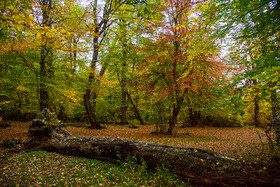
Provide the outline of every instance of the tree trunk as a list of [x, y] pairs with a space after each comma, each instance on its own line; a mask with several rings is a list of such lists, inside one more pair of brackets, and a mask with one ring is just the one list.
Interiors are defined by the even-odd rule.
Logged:
[[[86, 88], [86, 92], [84, 96], [84, 103], [87, 114], [91, 124], [90, 128], [97, 129], [101, 129], [103, 128], [98, 122], [95, 115], [92, 110], [91, 106], [90, 105], [90, 100], [93, 100], [97, 98], [97, 94], [95, 90], [91, 91], [92, 85], [93, 84], [97, 87], [99, 83], [100, 80], [96, 79], [96, 68], [98, 60], [98, 56], [100, 47], [99, 47], [104, 39], [106, 34], [104, 34], [105, 31], [107, 27], [108, 17], [107, 18], [107, 10], [104, 10], [106, 13], [98, 25], [97, 14], [97, 0], [95, 0], [94, 3], [93, 7], [94, 22], [96, 26], [95, 25], [93, 40], [93, 54], [90, 67], [90, 71], [88, 80], [88, 84]], [[106, 68], [106, 64], [101, 67], [101, 69], [99, 73], [99, 77], [101, 77], [104, 75]], [[105, 7], [108, 7], [107, 2], [106, 3]], [[103, 24], [103, 28], [99, 27]], [[101, 38], [101, 41], [98, 40]], [[102, 38], [103, 35], [104, 38]]]
[[276, 142], [279, 147], [280, 147], [280, 121], [279, 108], [277, 96], [277, 91], [275, 90], [273, 90], [271, 94], [272, 115], [271, 124], [272, 128], [275, 132], [276, 136]]
[[122, 95], [121, 102], [121, 120], [120, 124], [126, 125], [129, 124], [127, 118], [127, 103], [126, 92], [124, 86], [121, 86], [121, 97]]
[[193, 126], [201, 126], [202, 128], [203, 125], [201, 119], [201, 112], [199, 111], [194, 110], [193, 113], [192, 118], [193, 116]]
[[127, 61], [126, 47], [127, 44], [125, 43], [124, 42], [123, 47], [124, 49], [122, 49], [123, 51], [122, 65], [121, 74], [121, 80], [120, 84], [121, 88], [121, 121], [120, 123], [125, 125], [128, 124], [127, 117], [127, 106], [126, 83], [127, 85], [126, 80], [127, 82], [126, 78], [127, 64], [126, 60]]
[[270, 177], [269, 173], [261, 172], [251, 172], [252, 166], [245, 163], [241, 163], [233, 158], [208, 150], [160, 145], [119, 138], [109, 137], [75, 137], [71, 135], [66, 131], [62, 130], [58, 131], [54, 130], [50, 127], [46, 127], [42, 120], [35, 119], [29, 128], [28, 137], [23, 144], [26, 151], [43, 150], [61, 153], [63, 154], [96, 159], [100, 159], [110, 161], [116, 161], [121, 162], [130, 156], [136, 156], [139, 162], [143, 159], [151, 169], [163, 164], [179, 175], [186, 179], [191, 178], [191, 182], [200, 185], [202, 184], [207, 185], [240, 186], [260, 186], [264, 185], [269, 186], [277, 186], [277, 179]]
[[46, 51], [43, 46], [42, 48], [41, 46], [41, 59], [40, 64], [41, 68], [40, 79], [40, 85], [39, 89], [40, 99], [39, 101], [41, 110], [45, 109], [43, 108], [48, 108], [48, 104], [49, 96], [45, 83], [47, 78], [47, 72], [45, 56], [46, 56]]
[[[177, 83], [178, 77], [178, 72], [177, 68], [178, 60], [180, 57], [181, 56], [180, 51], [180, 44], [178, 40], [178, 33], [175, 29], [174, 34], [175, 38], [176, 38], [173, 43], [174, 51], [174, 57], [173, 55], [174, 60], [172, 66], [173, 66], [172, 71], [172, 85], [174, 86], [173, 90], [174, 89], [173, 97], [175, 101], [174, 102], [172, 107], [173, 109], [172, 114], [169, 119], [169, 127], [167, 133], [167, 134], [172, 135], [173, 135], [173, 131], [177, 122], [177, 118], [179, 113], [181, 109], [181, 105], [183, 102], [184, 98], [183, 96], [184, 94], [180, 92], [178, 81]], [[174, 16], [174, 25], [176, 26], [179, 24], [178, 19], [178, 14], [175, 18]], [[176, 4], [176, 10], [178, 7], [178, 0]]]
[[88, 117], [91, 125], [89, 128], [97, 129], [101, 129], [103, 128], [96, 119], [95, 115], [92, 112], [90, 104], [90, 90], [88, 89], [87, 88], [86, 93], [84, 96], [84, 104], [86, 111]]
[[96, 76], [95, 78], [96, 70], [96, 65], [98, 60], [99, 46], [99, 40], [100, 34], [99, 29], [100, 29], [97, 22], [97, 0], [95, 0], [93, 6], [93, 13], [94, 17], [93, 20], [96, 26], [95, 25], [93, 36], [93, 53], [90, 68], [88, 83], [86, 87], [86, 92], [84, 96], [84, 104], [86, 111], [87, 115], [91, 125], [89, 128], [97, 129], [101, 129], [102, 128], [96, 119], [95, 115], [92, 111], [90, 103], [91, 94], [94, 93], [95, 95], [95, 91], [91, 92], [91, 91], [93, 84], [96, 85]]
[[186, 92], [186, 90], [183, 92], [181, 97], [177, 96], [179, 95], [179, 91], [177, 89], [176, 91], [176, 103], [173, 104], [173, 109], [172, 114], [169, 120], [169, 127], [167, 133], [168, 134], [172, 136], [173, 135], [173, 131], [175, 127], [177, 122], [177, 118], [181, 109], [181, 105], [183, 104], [184, 100], [184, 96]]
[[[254, 100], [254, 124], [257, 128], [258, 127], [260, 126], [259, 117], [259, 100], [258, 93], [254, 93], [256, 94]], [[257, 86], [255, 85], [257, 85], [257, 81], [255, 80], [253, 80], [253, 85]]]
[[145, 125], [145, 124], [141, 116], [137, 107], [133, 101], [133, 100], [128, 92], [126, 92], [126, 94], [133, 107], [136, 117], [137, 121], [138, 119], [141, 125]]
[[[93, 54], [91, 62], [89, 79], [88, 80], [88, 84], [86, 88], [86, 92], [84, 96], [84, 103], [87, 114], [91, 124], [91, 128], [102, 128], [97, 121], [95, 115], [92, 113], [90, 105], [90, 98], [96, 98], [97, 96], [96, 91], [91, 92], [92, 84], [95, 84], [95, 86], [98, 86], [100, 79], [96, 78], [95, 76], [97, 67], [98, 55], [100, 47], [100, 46], [106, 37], [107, 33], [107, 31], [109, 28], [111, 24], [110, 23], [110, 19], [115, 12], [116, 11], [117, 11], [119, 7], [123, 5], [126, 1], [123, 0], [119, 1], [105, 1], [105, 3], [102, 3], [103, 5], [102, 15], [99, 14], [98, 5], [98, 0], [93, 0], [91, 6], [92, 4], [92, 11], [94, 27], [93, 36]], [[106, 68], [106, 63], [104, 66], [103, 64], [99, 73], [99, 77], [102, 77], [104, 75]], [[94, 96], [96, 97], [90, 97], [92, 96], [90, 95]]]
[[[96, 86], [96, 80], [95, 76], [96, 66], [98, 60], [99, 46], [99, 40], [98, 36], [99, 32], [98, 28], [95, 29], [95, 34], [93, 40], [93, 45], [94, 51], [93, 49], [93, 54], [91, 62], [91, 70], [89, 74], [88, 83], [84, 97], [84, 104], [86, 111], [88, 117], [91, 125], [89, 128], [98, 129], [102, 129], [102, 127], [98, 122], [96, 118], [94, 113], [92, 111], [90, 104], [91, 92], [91, 88], [92, 84], [95, 84]], [[94, 94], [97, 98], [97, 96], [95, 93], [95, 91], [93, 91]]]
[[[45, 34], [41, 36], [44, 42], [45, 40], [45, 45], [41, 46], [40, 67], [40, 84], [39, 91], [40, 97], [39, 102], [41, 110], [42, 110], [49, 107], [49, 94], [46, 85], [46, 81], [48, 77], [48, 73], [49, 74], [51, 78], [53, 74], [53, 69], [49, 68], [49, 70], [48, 71], [47, 65], [49, 64], [50, 68], [52, 65], [52, 57], [50, 57], [52, 48], [48, 45], [50, 44], [49, 39]], [[42, 16], [42, 27], [52, 27], [52, 15], [50, 15], [52, 12], [53, 7], [52, 2], [52, 0], [43, 0], [39, 3], [41, 4]]]
[[193, 126], [191, 127], [195, 126], [194, 123], [193, 111], [192, 107], [189, 107], [189, 118], [188, 123], [189, 121], [189, 126]]
[[65, 113], [65, 109], [63, 105], [61, 103], [60, 108], [58, 115], [57, 114], [58, 119], [62, 121], [63, 119], [64, 121]]
[[258, 115], [259, 117], [259, 104], [257, 96], [256, 97], [254, 100], [254, 125], [257, 127], [261, 126], [259, 124]]
[[194, 120], [193, 118], [194, 124], [194, 126], [198, 126], [198, 117], [197, 112], [195, 109], [193, 112], [193, 116]]
[[122, 55], [121, 62], [122, 60], [121, 73], [120, 78], [121, 78], [120, 82], [121, 90], [121, 120], [120, 124], [126, 125], [127, 123], [128, 125], [127, 116], [127, 97], [126, 93], [127, 77], [127, 46], [128, 42], [127, 35], [127, 24], [125, 20], [124, 19], [120, 19], [119, 22], [120, 28], [120, 32], [121, 38], [120, 38], [122, 45]]
[[172, 115], [169, 121], [169, 127], [167, 133], [168, 134], [172, 136], [173, 135], [173, 131], [177, 122], [177, 118], [181, 108], [181, 106], [175, 106], [175, 103], [173, 106], [173, 110]]
[[[201, 112], [199, 111], [194, 110], [191, 106], [188, 110], [189, 114], [188, 119], [188, 125], [193, 127], [195, 126], [199, 126], [203, 127], [204, 126], [201, 115]], [[208, 124], [212, 123], [209, 120], [211, 119], [209, 119], [204, 123]]]

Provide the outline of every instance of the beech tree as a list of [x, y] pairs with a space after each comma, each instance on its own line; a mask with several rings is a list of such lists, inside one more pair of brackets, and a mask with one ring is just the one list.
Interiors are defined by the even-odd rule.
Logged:
[[114, 13], [118, 10], [118, 8], [125, 4], [126, 0], [107, 0], [101, 10], [99, 7], [98, 0], [94, 0], [90, 6], [92, 13], [92, 24], [88, 26], [93, 36], [93, 53], [90, 65], [90, 70], [89, 74], [88, 83], [86, 87], [84, 98], [84, 104], [89, 120], [91, 124], [91, 128], [99, 129], [102, 128], [92, 110], [90, 103], [91, 98], [96, 100], [97, 94], [96, 90], [92, 90], [92, 84], [96, 86], [98, 85], [100, 77], [104, 75], [106, 68], [106, 64], [101, 65], [101, 69], [97, 75], [98, 58], [100, 47], [106, 37], [109, 28], [113, 22], [113, 17]]
[[[222, 75], [218, 73], [222, 70], [223, 64], [216, 59], [218, 49], [214, 43], [207, 40], [207, 28], [203, 29], [203, 24], [198, 22], [196, 19], [191, 17], [191, 13], [195, 14], [194, 10], [195, 2], [187, 1], [166, 0], [162, 5], [155, 8], [157, 10], [163, 13], [157, 16], [150, 24], [147, 28], [149, 29], [150, 39], [146, 38], [146, 47], [142, 49], [148, 54], [148, 56], [142, 65], [145, 77], [149, 77], [153, 76], [154, 81], [150, 81], [150, 85], [149, 91], [155, 93], [156, 97], [167, 97], [170, 112], [169, 117], [169, 127], [167, 133], [172, 135], [175, 126], [177, 122], [177, 118], [185, 100], [189, 100], [190, 93], [194, 92], [199, 93], [203, 86], [209, 86], [209, 83], [214, 83]], [[208, 84], [202, 84], [202, 82], [206, 82]]]
[[[41, 46], [40, 68], [41, 69], [40, 74], [41, 83], [40, 84], [40, 92], [39, 90], [40, 96], [40, 106], [41, 110], [49, 107], [49, 94], [46, 85], [45, 86], [47, 78], [53, 77], [54, 71], [52, 65], [53, 67], [53, 51], [51, 46], [49, 46], [51, 42], [51, 38], [45, 34], [44, 35], [43, 33], [42, 38], [44, 45]], [[39, 3], [41, 8], [42, 14], [42, 19], [41, 26], [43, 27], [47, 27], [52, 28], [54, 12], [53, 13], [54, 5], [52, 0], [40, 0]]]
[[137, 60], [137, 55], [135, 55], [135, 44], [137, 41], [136, 37], [140, 34], [136, 31], [141, 18], [137, 17], [139, 6], [146, 6], [141, 3], [128, 3], [120, 8], [118, 12], [116, 13], [117, 23], [110, 33], [111, 36], [114, 36], [115, 43], [114, 48], [111, 53], [113, 57], [112, 59], [111, 70], [114, 74], [111, 76], [117, 75], [117, 79], [121, 88], [120, 92], [120, 124], [129, 124], [128, 119], [127, 111], [130, 103], [132, 106], [132, 110], [134, 111], [136, 120], [139, 120], [140, 124], [144, 124], [143, 120], [132, 96], [130, 92], [134, 90], [133, 85], [134, 77], [137, 76], [137, 72], [135, 68], [135, 60]]

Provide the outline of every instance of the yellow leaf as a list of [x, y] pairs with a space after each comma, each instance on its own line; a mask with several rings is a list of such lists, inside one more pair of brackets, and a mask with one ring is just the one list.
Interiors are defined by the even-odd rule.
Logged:
[[14, 10], [14, 7], [11, 5], [10, 5], [6, 7], [7, 9]]
[[18, 86], [16, 89], [20, 91], [29, 91], [29, 89], [28, 89], [23, 86]]
[[280, 86], [276, 86], [272, 88], [270, 89], [272, 90], [276, 90], [280, 88]]
[[66, 34], [68, 32], [66, 30], [62, 29], [59, 31], [63, 34]]
[[13, 102], [11, 101], [3, 101], [5, 102], [1, 102], [0, 105], [2, 105], [7, 104]]

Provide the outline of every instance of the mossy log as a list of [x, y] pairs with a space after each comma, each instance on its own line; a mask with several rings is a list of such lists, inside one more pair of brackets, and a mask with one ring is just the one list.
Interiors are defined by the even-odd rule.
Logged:
[[140, 141], [109, 137], [75, 137], [63, 130], [58, 131], [44, 125], [43, 121], [37, 120], [33, 120], [33, 122], [29, 129], [28, 139], [26, 139], [24, 144], [25, 150], [43, 150], [60, 153], [68, 155], [106, 160], [123, 161], [129, 156], [136, 156], [139, 161], [144, 160], [150, 168], [155, 168], [155, 167], [163, 164], [165, 165], [177, 174], [185, 179], [190, 178], [195, 184], [231, 186], [278, 186], [274, 181], [269, 179], [264, 181], [259, 178], [257, 174], [250, 172], [250, 167], [246, 163], [242, 163], [230, 157], [208, 150], [160, 145], [142, 142]]

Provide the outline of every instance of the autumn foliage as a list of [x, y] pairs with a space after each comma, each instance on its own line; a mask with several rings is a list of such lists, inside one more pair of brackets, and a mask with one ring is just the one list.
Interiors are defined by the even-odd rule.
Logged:
[[4, 119], [31, 120], [37, 112], [47, 107], [63, 121], [76, 121], [91, 122], [91, 128], [103, 129], [103, 124], [118, 123], [135, 127], [139, 124], [157, 124], [156, 133], [166, 133], [174, 136], [175, 126], [248, 126], [252, 125], [264, 128], [272, 143], [279, 142], [279, 52], [278, 13], [279, 3], [275, 1], [263, 4], [256, 1], [245, 4], [239, 0], [235, 3], [221, 0], [217, 2], [209, 2], [182, 0], [146, 1], [123, 0], [93, 1], [81, 2], [77, 0], [56, 1], [46, 0], [32, 0], [14, 1], [8, 0], [0, 3], [0, 21], [1, 25], [0, 36], [0, 71], [1, 75], [0, 108], [0, 116]]

